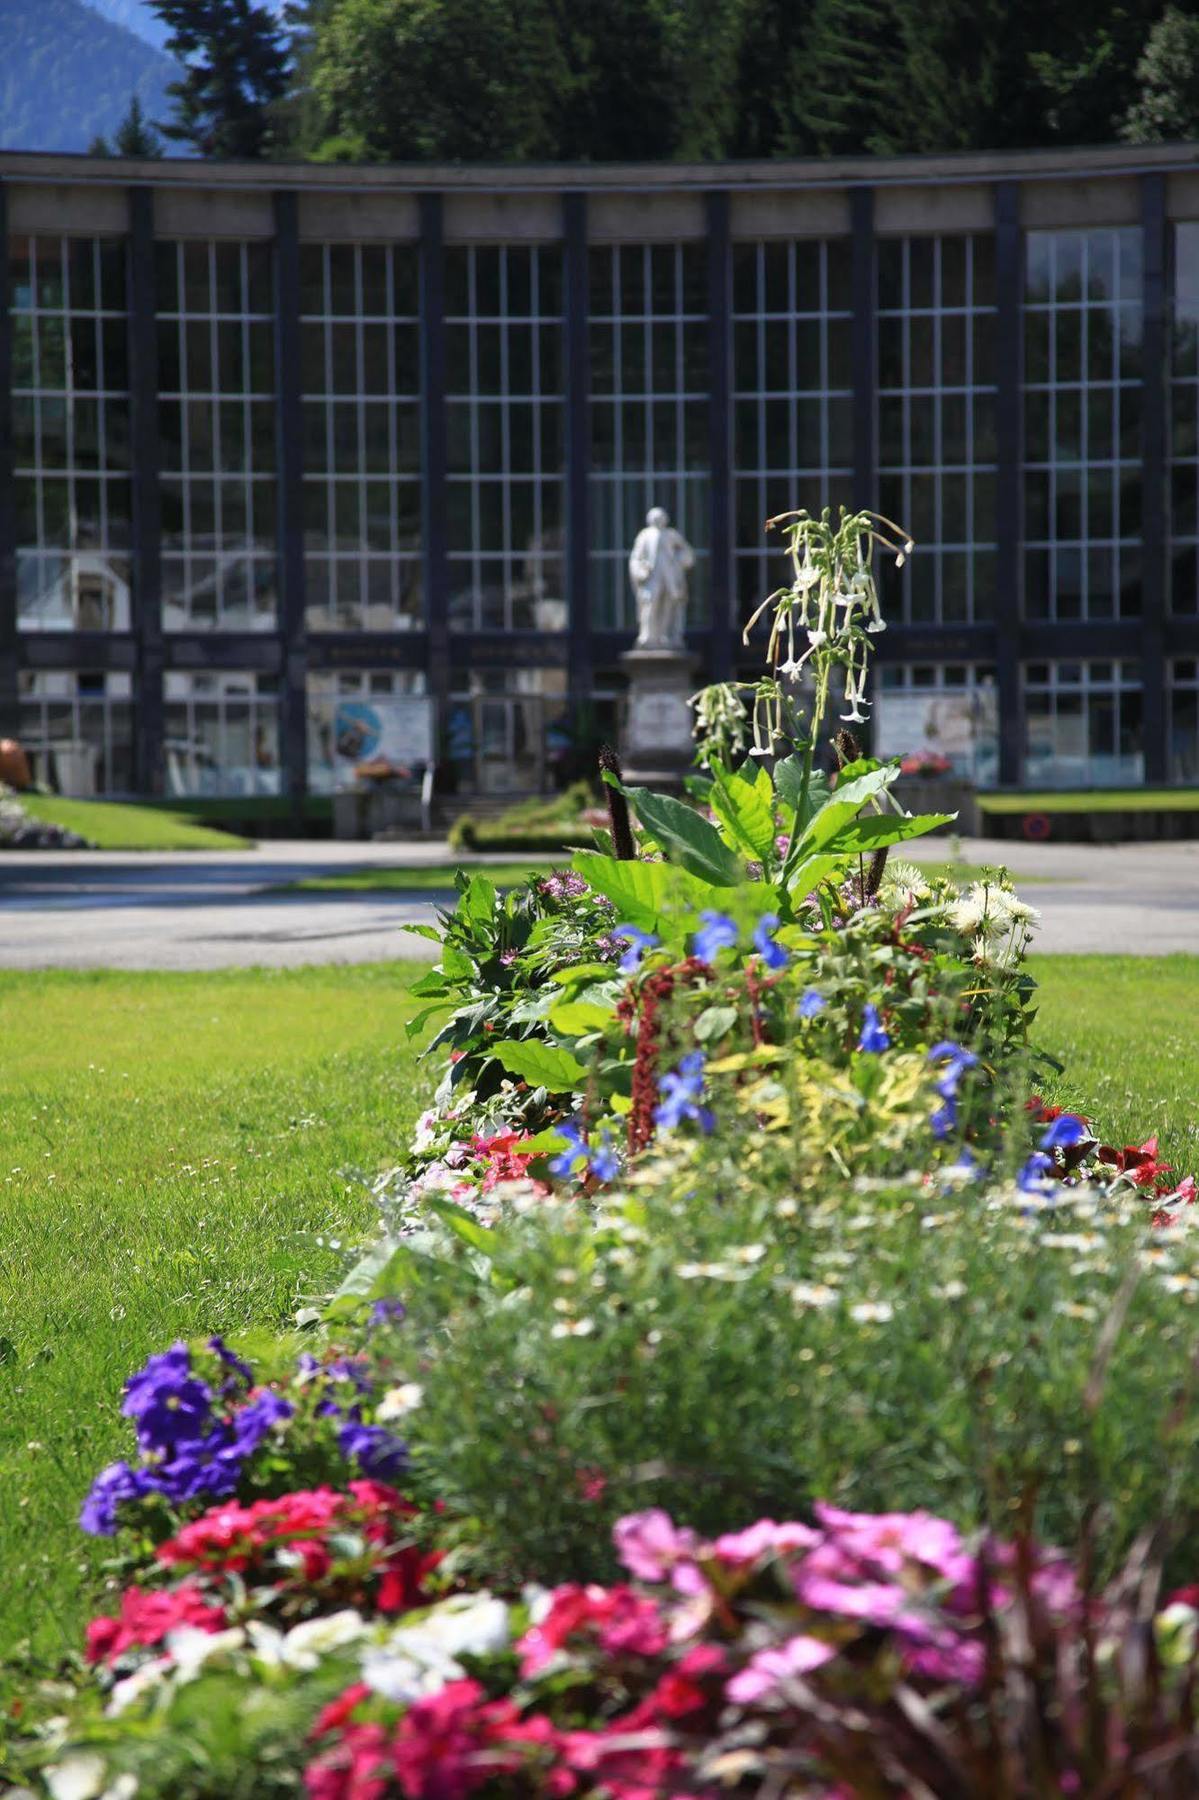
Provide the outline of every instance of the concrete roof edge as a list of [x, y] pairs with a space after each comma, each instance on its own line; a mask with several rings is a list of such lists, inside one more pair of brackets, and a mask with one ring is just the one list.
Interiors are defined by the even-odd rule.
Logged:
[[1108, 145], [1066, 149], [954, 153], [949, 155], [838, 158], [769, 162], [503, 165], [331, 164], [283, 162], [238, 163], [186, 158], [143, 159], [95, 158], [80, 154], [0, 150], [0, 180], [30, 184], [173, 187], [263, 191], [275, 189], [367, 193], [440, 191], [444, 193], [631, 192], [696, 190], [787, 191], [870, 185], [877, 187], [1125, 176], [1199, 168], [1199, 143], [1149, 145]]

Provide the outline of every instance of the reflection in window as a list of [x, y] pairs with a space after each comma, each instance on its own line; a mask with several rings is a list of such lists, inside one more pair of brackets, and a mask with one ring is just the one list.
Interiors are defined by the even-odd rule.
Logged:
[[1199, 223], [1181, 223], [1174, 228], [1172, 319], [1172, 351], [1170, 375], [1170, 559], [1169, 606], [1175, 614], [1199, 614], [1199, 398]]
[[563, 558], [563, 382], [561, 252], [556, 246], [456, 247], [446, 252], [447, 510], [451, 593], [450, 626], [452, 630], [565, 630], [566, 610]]
[[1170, 746], [1170, 779], [1179, 783], [1199, 786], [1199, 661], [1193, 658], [1174, 659], [1170, 669], [1169, 714]]
[[733, 250], [733, 406], [738, 614], [743, 621], [786, 579], [787, 564], [777, 545], [764, 536], [765, 518], [800, 506], [816, 514], [826, 505], [849, 504], [852, 455], [850, 246], [848, 241], [738, 243]]
[[97, 794], [122, 794], [134, 791], [132, 677], [124, 672], [25, 671], [19, 674], [18, 735], [30, 759], [34, 778], [63, 794], [85, 799]]
[[590, 253], [590, 471], [591, 589], [593, 621], [598, 629], [633, 629], [634, 605], [626, 568], [629, 550], [650, 506], [661, 506], [698, 551], [690, 580], [689, 625], [702, 626], [707, 616], [709, 477], [708, 404], [708, 311], [704, 246], [658, 244], [595, 248]]
[[276, 617], [276, 453], [272, 250], [267, 242], [163, 241], [156, 246], [162, 531], [163, 624], [166, 630], [273, 630]]
[[403, 246], [336, 244], [301, 246], [302, 382], [304, 423], [304, 507], [308, 628], [312, 629], [412, 630], [421, 627], [419, 392], [417, 251]]
[[1024, 666], [1025, 755], [1024, 780], [1031, 787], [1099, 787], [1136, 785], [1143, 782], [1141, 665], [1130, 661], [1089, 660], [1029, 663]]
[[998, 779], [998, 699], [993, 667], [970, 664], [883, 664], [880, 670], [872, 713], [872, 753], [881, 758], [916, 758], [935, 768], [945, 766], [981, 787], [995, 786]]
[[431, 702], [425, 701], [426, 679], [424, 670], [311, 670], [307, 676], [308, 784], [313, 792], [330, 793], [352, 781], [355, 764], [379, 756], [418, 775], [434, 754]]
[[878, 244], [878, 423], [880, 511], [908, 530], [919, 548], [900, 574], [885, 560], [880, 574], [884, 611], [912, 623], [988, 621], [994, 614], [996, 547], [995, 496], [994, 248], [989, 237], [884, 238]]
[[243, 671], [220, 670], [199, 672], [168, 671], [165, 676], [165, 750], [168, 795], [240, 797], [277, 794], [281, 791], [278, 732], [277, 678]]
[[1139, 616], [1141, 608], [1141, 385], [1142, 289], [1141, 235], [1137, 228], [1027, 233], [1024, 418], [1025, 440], [1025, 613], [1028, 618], [1066, 620]]
[[14, 487], [19, 626], [25, 630], [129, 631], [131, 627], [129, 428], [125, 240], [87, 237], [19, 238], [10, 241]]
[[460, 792], [511, 794], [540, 792], [557, 785], [555, 770], [568, 760], [574, 743], [564, 668], [482, 669], [459, 677], [451, 694], [444, 742], [452, 780]]

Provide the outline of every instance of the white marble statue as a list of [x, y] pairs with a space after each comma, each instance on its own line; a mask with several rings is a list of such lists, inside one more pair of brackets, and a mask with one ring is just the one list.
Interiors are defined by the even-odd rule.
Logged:
[[671, 526], [667, 512], [656, 506], [647, 513], [645, 526], [639, 533], [630, 554], [628, 568], [636, 600], [639, 626], [635, 647], [649, 649], [675, 649], [683, 647], [688, 590], [687, 575], [695, 563], [695, 553], [682, 534]]

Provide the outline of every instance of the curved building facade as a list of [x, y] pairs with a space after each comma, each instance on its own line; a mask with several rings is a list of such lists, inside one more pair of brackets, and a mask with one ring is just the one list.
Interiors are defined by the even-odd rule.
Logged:
[[539, 792], [568, 777], [595, 737], [614, 731], [632, 625], [626, 551], [649, 505], [664, 505], [697, 549], [688, 636], [711, 680], [755, 670], [740, 624], [785, 574], [762, 522], [788, 507], [873, 506], [906, 524], [920, 547], [903, 572], [884, 570], [877, 721], [880, 748], [939, 747], [985, 787], [1101, 787], [1199, 783], [1199, 149], [1157, 146], [983, 157], [631, 168], [353, 168], [0, 154], [0, 201], [8, 250], [0, 308], [0, 731], [20, 734], [49, 778], [78, 791], [296, 800], [331, 789], [372, 708], [435, 721], [431, 749], [459, 794]]

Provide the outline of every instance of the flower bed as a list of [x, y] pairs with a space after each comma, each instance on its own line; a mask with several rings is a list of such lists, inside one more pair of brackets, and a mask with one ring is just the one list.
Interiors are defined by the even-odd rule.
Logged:
[[[996, 871], [964, 891], [888, 855], [936, 822], [887, 808], [896, 773], [844, 745], [836, 785], [820, 780], [808, 741], [782, 756], [787, 695], [770, 681], [756, 691], [755, 746], [776, 752], [735, 769], [710, 746], [701, 810], [613, 782], [613, 849], [507, 895], [465, 874], [421, 993], [434, 1093], [407, 1159], [377, 1180], [380, 1230], [324, 1309], [250, 1355], [217, 1339], [156, 1354], [124, 1387], [132, 1447], [82, 1496], [81, 1527], [113, 1543], [109, 1590], [72, 1667], [28, 1679], [10, 1728], [4, 1773], [51, 1800], [452, 1799], [468, 1795], [976, 1795], [1194, 1792], [1195, 1589], [1199, 1537], [1179, 1503], [1197, 1466], [1194, 1181], [1160, 1162], [1156, 1144], [1106, 1146], [1087, 1120], [1029, 1098], [1048, 1067], [1034, 1046], [1036, 991], [1023, 962], [1036, 917]], [[855, 712], [873, 611], [863, 563], [839, 615], [819, 598], [848, 550], [798, 535], [796, 585], [774, 646], [796, 665], [794, 631], [843, 648]]]

